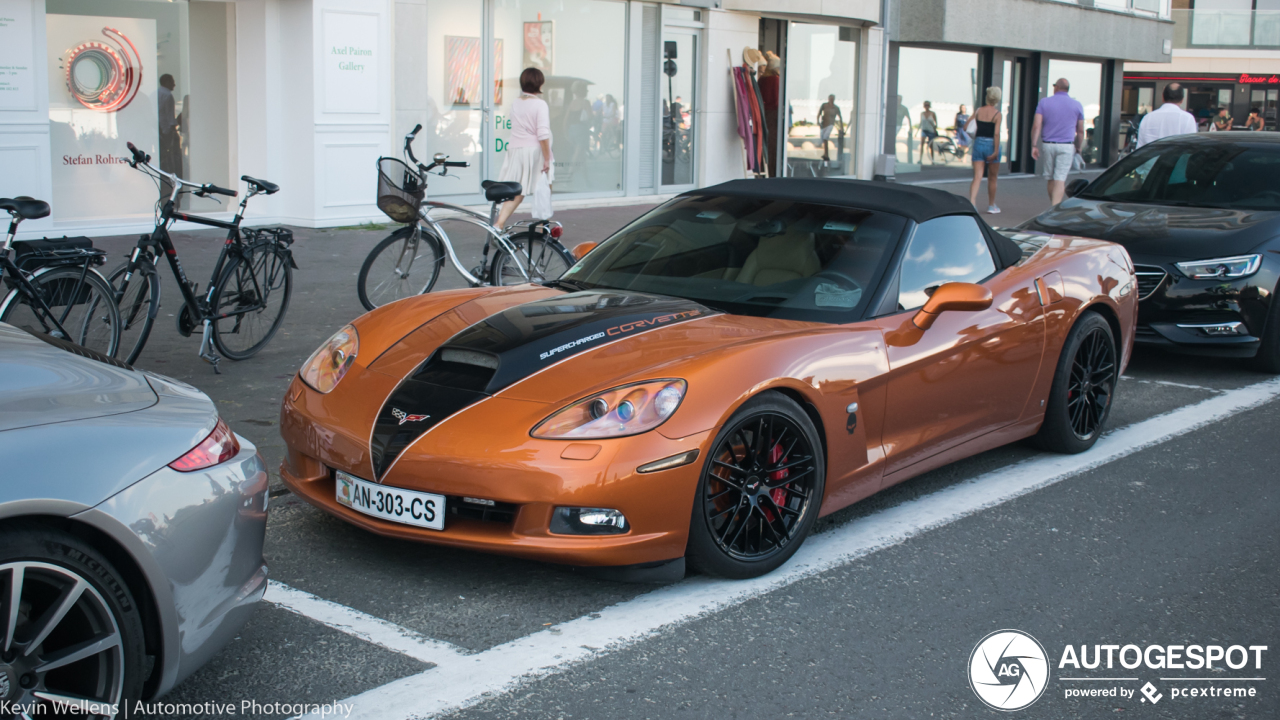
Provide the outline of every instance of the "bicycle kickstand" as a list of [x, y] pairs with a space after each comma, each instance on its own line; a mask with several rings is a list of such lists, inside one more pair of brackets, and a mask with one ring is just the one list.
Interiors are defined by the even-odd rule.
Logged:
[[220, 358], [213, 350], [211, 341], [213, 328], [211, 319], [205, 319], [199, 356], [212, 365], [215, 374], [220, 374], [219, 364]]

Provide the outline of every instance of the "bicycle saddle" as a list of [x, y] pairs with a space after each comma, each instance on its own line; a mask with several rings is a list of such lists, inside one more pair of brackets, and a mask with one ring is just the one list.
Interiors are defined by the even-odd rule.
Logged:
[[22, 219], [36, 219], [48, 216], [52, 212], [48, 203], [28, 197], [23, 196], [16, 198], [0, 198], [0, 210], [5, 210]]
[[279, 186], [270, 182], [245, 175], [240, 178], [252, 187], [255, 187], [269, 195], [278, 192]]
[[523, 194], [523, 189], [520, 183], [516, 182], [505, 182], [486, 180], [481, 184], [485, 192], [485, 198], [491, 202], [505, 202]]

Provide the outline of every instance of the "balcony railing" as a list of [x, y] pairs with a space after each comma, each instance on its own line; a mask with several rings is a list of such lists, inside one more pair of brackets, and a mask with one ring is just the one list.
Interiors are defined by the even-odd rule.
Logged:
[[1180, 49], [1218, 48], [1237, 48], [1280, 49], [1280, 10], [1173, 10], [1172, 15], [1175, 23], [1174, 47]]

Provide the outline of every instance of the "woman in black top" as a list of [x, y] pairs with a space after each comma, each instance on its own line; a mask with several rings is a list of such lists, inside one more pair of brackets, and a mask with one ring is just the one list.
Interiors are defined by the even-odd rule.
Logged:
[[997, 214], [1001, 212], [996, 204], [997, 182], [1000, 159], [1000, 140], [997, 130], [1003, 118], [999, 108], [1002, 97], [1001, 87], [992, 86], [987, 88], [985, 94], [985, 105], [974, 112], [973, 120], [976, 124], [974, 135], [972, 154], [972, 161], [974, 172], [969, 194], [971, 202], [976, 207], [979, 188], [985, 169], [987, 178], [989, 203], [986, 213]]

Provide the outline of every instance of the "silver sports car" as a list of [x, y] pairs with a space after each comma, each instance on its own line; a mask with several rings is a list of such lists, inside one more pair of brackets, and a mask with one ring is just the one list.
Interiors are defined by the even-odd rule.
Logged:
[[0, 323], [0, 705], [0, 716], [50, 716], [75, 704], [90, 714], [111, 717], [123, 703], [160, 696], [210, 658], [238, 632], [265, 591], [267, 570], [263, 557], [269, 479], [254, 446], [228, 429], [208, 397], [186, 384], [138, 370], [75, 345]]

